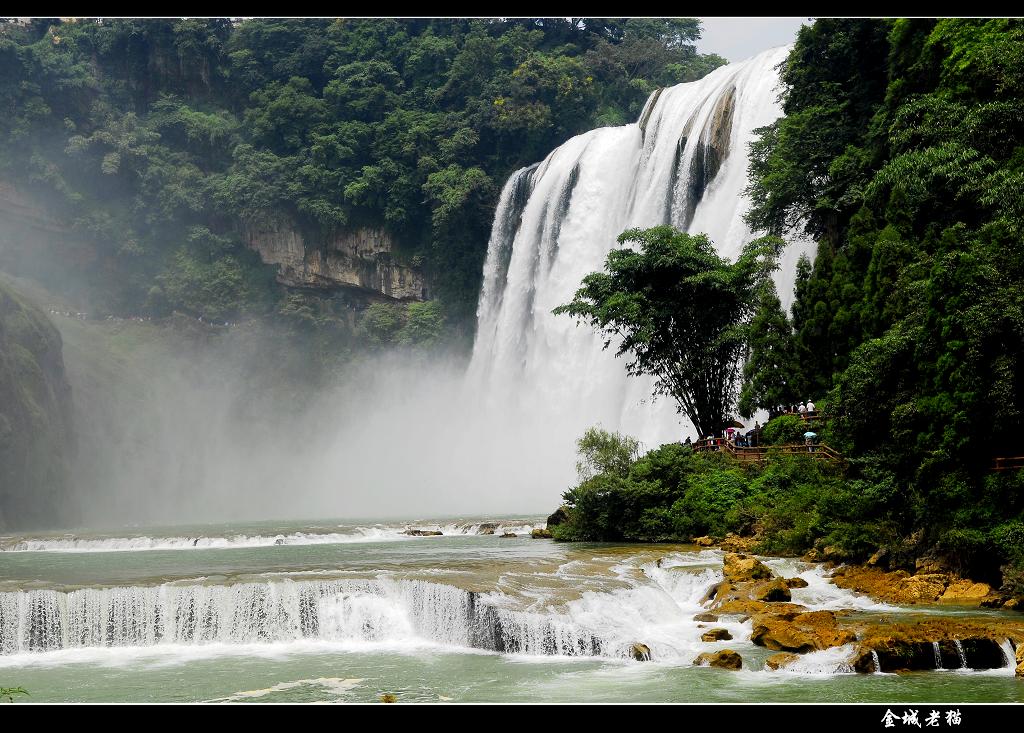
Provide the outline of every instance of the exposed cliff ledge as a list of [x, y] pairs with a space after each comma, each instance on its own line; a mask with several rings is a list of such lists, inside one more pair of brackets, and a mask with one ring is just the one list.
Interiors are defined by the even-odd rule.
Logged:
[[43, 312], [30, 304], [0, 279], [0, 529], [6, 528], [46, 526], [56, 521], [72, 521], [75, 517], [69, 516], [67, 496], [68, 468], [73, 446], [71, 392], [65, 373], [60, 334]]
[[288, 221], [270, 221], [244, 226], [243, 236], [248, 245], [257, 252], [265, 263], [278, 265], [277, 281], [290, 287], [336, 288], [354, 288], [368, 295], [406, 301], [427, 300], [428, 293], [422, 274], [412, 268], [395, 263], [393, 258], [394, 240], [386, 230], [374, 228], [361, 228], [337, 234], [321, 247], [308, 247], [302, 235]]

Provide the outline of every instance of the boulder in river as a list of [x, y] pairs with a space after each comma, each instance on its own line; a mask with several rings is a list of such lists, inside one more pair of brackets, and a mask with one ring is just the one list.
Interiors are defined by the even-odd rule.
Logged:
[[552, 534], [548, 529], [544, 528], [534, 528], [531, 532], [531, 537], [535, 539], [540, 538], [552, 538]]
[[630, 656], [637, 661], [651, 661], [651, 649], [645, 644], [637, 642], [632, 645], [630, 651]]
[[518, 536], [517, 534], [510, 532], [506, 532], [501, 535], [500, 534], [500, 538], [517, 538]]
[[742, 667], [742, 659], [740, 655], [732, 650], [727, 649], [711, 653], [703, 653], [693, 660], [693, 664], [699, 666], [709, 666], [732, 670], [740, 670]]
[[442, 536], [443, 534], [441, 531], [433, 530], [407, 529], [404, 534], [412, 536]]
[[693, 617], [695, 621], [702, 622], [716, 622], [720, 619], [717, 614], [706, 612], [697, 614]]
[[733, 582], [738, 582], [754, 580], [766, 580], [774, 577], [773, 572], [758, 559], [750, 555], [729, 552], [725, 555], [723, 563], [723, 573], [726, 579]]
[[942, 602], [974, 604], [992, 595], [992, 587], [985, 583], [974, 583], [970, 580], [960, 579], [949, 584], [938, 600]]
[[791, 602], [791, 595], [787, 581], [777, 578], [770, 581], [759, 583], [753, 587], [750, 595], [752, 599], [767, 602]]
[[547, 518], [546, 524], [548, 528], [562, 524], [568, 521], [569, 517], [569, 512], [568, 507], [563, 505]]
[[777, 670], [787, 666], [799, 658], [799, 656], [795, 654], [787, 652], [779, 652], [768, 657], [765, 661], [765, 668], [773, 670]]
[[696, 537], [692, 539], [692, 543], [700, 547], [708, 547], [712, 546], [716, 544], [715, 539], [707, 535], [702, 537]]
[[832, 611], [814, 611], [793, 615], [786, 614], [777, 616], [761, 615], [754, 619], [751, 640], [754, 644], [776, 651], [794, 652], [800, 654], [842, 645], [856, 641], [856, 635], [852, 630], [840, 627]]
[[798, 588], [803, 588], [808, 587], [809, 583], [805, 579], [798, 577], [794, 577], [792, 578], [784, 579], [784, 582], [789, 589]]
[[701, 640], [705, 642], [714, 642], [726, 640], [730, 640], [733, 638], [730, 632], [724, 628], [713, 628], [701, 635]]

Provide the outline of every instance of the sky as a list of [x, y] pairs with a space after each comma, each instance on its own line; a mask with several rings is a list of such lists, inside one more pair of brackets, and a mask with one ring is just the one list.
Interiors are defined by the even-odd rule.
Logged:
[[789, 43], [795, 40], [796, 34], [801, 25], [811, 23], [810, 19], [797, 17], [791, 18], [768, 17], [762, 18], [718, 17], [701, 18], [703, 25], [703, 34], [697, 45], [698, 51], [705, 53], [717, 53], [731, 62], [741, 61], [767, 49]]

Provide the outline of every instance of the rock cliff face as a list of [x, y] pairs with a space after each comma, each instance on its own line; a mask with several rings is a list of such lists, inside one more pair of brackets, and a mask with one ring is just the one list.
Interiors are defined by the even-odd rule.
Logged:
[[[71, 270], [92, 264], [97, 256], [95, 249], [69, 229], [40, 202], [7, 182], [0, 181], [0, 269], [25, 275], [37, 277], [45, 270], [52, 269], [55, 262]], [[59, 253], [60, 257], [54, 258], [53, 253]]]
[[404, 301], [421, 301], [428, 299], [428, 291], [422, 275], [413, 268], [397, 264], [393, 256], [395, 242], [386, 230], [374, 228], [361, 228], [338, 234], [321, 247], [310, 246], [299, 232], [286, 219], [246, 225], [243, 236], [248, 245], [259, 253], [264, 263], [278, 265], [277, 280], [288, 287], [339, 288], [355, 289], [371, 297]]
[[55, 522], [73, 521], [74, 517], [68, 516], [66, 496], [73, 439], [71, 391], [65, 374], [60, 333], [41, 311], [27, 302], [0, 279], [0, 529], [52, 526]]
[[[384, 229], [365, 227], [341, 233], [321, 245], [310, 244], [287, 218], [282, 216], [259, 222], [243, 222], [240, 232], [247, 245], [258, 253], [265, 263], [278, 266], [277, 281], [288, 287], [355, 290], [371, 300], [424, 301], [430, 297], [423, 275], [415, 268], [397, 263], [393, 254], [396, 244], [391, 234]], [[37, 279], [53, 272], [55, 267], [62, 266], [72, 271], [95, 264], [98, 255], [94, 247], [66, 226], [41, 202], [8, 182], [0, 181], [0, 269]]]

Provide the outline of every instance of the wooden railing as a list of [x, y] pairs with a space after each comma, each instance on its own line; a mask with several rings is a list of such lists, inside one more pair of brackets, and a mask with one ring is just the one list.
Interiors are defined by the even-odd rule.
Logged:
[[992, 470], [997, 471], [1020, 469], [1024, 468], [1024, 456], [1018, 456], [1014, 457], [996, 457], [993, 459]]
[[845, 463], [845, 458], [839, 452], [823, 443], [816, 443], [811, 445], [796, 443], [770, 446], [748, 447], [738, 446], [726, 439], [721, 438], [700, 440], [693, 444], [695, 452], [725, 452], [738, 461], [744, 463], [757, 463], [761, 465], [766, 462], [770, 452], [785, 455], [806, 455], [817, 460], [825, 460], [840, 464]]

